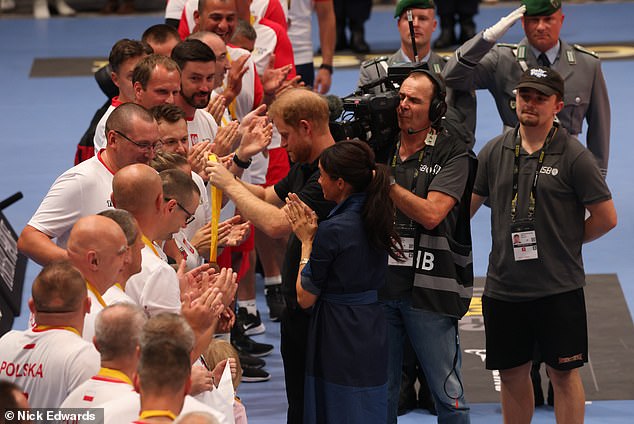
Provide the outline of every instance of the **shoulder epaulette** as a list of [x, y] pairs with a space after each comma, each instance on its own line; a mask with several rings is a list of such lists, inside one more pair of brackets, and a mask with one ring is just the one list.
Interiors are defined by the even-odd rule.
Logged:
[[375, 63], [382, 62], [384, 61], [387, 62], [388, 58], [387, 56], [379, 56], [381, 57], [377, 57], [366, 60], [362, 62], [362, 66], [365, 67], [366, 67]]
[[497, 46], [501, 47], [505, 47], [515, 49], [518, 47], [518, 44], [506, 43], [498, 43]]
[[575, 50], [582, 52], [595, 57], [595, 58], [599, 58], [598, 54], [593, 51], [589, 50], [578, 44], [574, 44], [573, 46]]

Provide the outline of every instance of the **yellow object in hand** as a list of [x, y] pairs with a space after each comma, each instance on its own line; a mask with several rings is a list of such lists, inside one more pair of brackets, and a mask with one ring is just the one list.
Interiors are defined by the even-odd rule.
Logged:
[[[223, 195], [222, 190], [211, 184], [210, 187], [211, 211], [211, 243], [210, 256], [209, 261], [214, 265], [217, 261], [218, 235], [218, 230], [221, 206], [222, 206], [222, 197]], [[210, 162], [219, 162], [218, 158], [215, 154], [211, 153], [208, 158]]]

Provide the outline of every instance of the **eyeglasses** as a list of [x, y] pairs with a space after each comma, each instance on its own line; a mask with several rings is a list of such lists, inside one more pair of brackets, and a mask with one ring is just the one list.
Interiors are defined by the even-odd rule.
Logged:
[[122, 137], [139, 148], [145, 151], [156, 150], [162, 147], [162, 142], [160, 140], [153, 144], [151, 143], [139, 143], [133, 140], [123, 133], [117, 130], [112, 129], [114, 132]]
[[181, 140], [173, 139], [168, 139], [162, 142], [162, 147], [169, 148], [173, 148], [178, 145], [182, 145], [187, 146], [189, 142], [188, 136], [186, 134], [186, 136], [180, 139]]
[[187, 217], [185, 221], [186, 225], [190, 224], [195, 218], [194, 214], [189, 212], [186, 208], [181, 205], [176, 199], [171, 199], [167, 197], [163, 199], [166, 201], [174, 200], [179, 208], [184, 212], [186, 213]]

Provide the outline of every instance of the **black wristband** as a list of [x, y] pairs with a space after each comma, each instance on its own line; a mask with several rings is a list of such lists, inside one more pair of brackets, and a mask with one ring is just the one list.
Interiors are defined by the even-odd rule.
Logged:
[[248, 161], [243, 161], [238, 158], [237, 154], [234, 153], [233, 160], [233, 161], [239, 168], [246, 169], [251, 165], [252, 161], [251, 157]]
[[330, 72], [330, 74], [333, 74], [333, 71], [334, 69], [332, 65], [324, 64], [322, 63], [319, 68], [320, 69], [324, 69]]

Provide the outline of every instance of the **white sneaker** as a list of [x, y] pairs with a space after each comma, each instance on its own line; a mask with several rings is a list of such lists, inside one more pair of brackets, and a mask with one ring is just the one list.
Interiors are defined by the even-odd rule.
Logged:
[[34, 18], [37, 19], [49, 19], [50, 17], [50, 13], [47, 0], [34, 0], [33, 9]]

